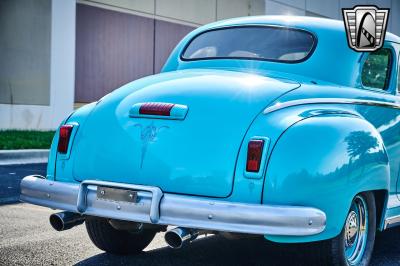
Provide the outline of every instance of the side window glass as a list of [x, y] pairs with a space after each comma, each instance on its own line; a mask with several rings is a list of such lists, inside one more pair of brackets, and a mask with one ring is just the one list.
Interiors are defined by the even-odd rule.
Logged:
[[[399, 65], [400, 61], [398, 61], [399, 66], [398, 73], [397, 89], [400, 93], [400, 63]], [[397, 60], [400, 60], [400, 56], [399, 59]]]
[[361, 78], [363, 86], [386, 90], [389, 81], [391, 62], [392, 64], [391, 51], [388, 49], [380, 49], [376, 51], [369, 54], [367, 59], [364, 64], [362, 70], [362, 74]]

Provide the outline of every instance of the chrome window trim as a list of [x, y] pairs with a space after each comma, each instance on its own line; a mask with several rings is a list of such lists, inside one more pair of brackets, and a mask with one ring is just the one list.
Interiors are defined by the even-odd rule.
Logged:
[[268, 114], [282, 109], [291, 107], [296, 106], [312, 104], [346, 104], [365, 105], [385, 107], [391, 108], [400, 109], [400, 104], [380, 101], [360, 99], [356, 99], [334, 98], [313, 98], [309, 99], [305, 99], [289, 101], [280, 103], [281, 102], [275, 103], [275, 104], [264, 109], [263, 114]]

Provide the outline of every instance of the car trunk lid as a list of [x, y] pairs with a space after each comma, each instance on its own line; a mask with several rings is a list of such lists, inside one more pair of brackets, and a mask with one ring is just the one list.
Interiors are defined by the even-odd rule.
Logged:
[[[75, 180], [94, 179], [116, 182], [156, 186], [167, 192], [216, 197], [226, 197], [231, 193], [237, 156], [243, 139], [248, 128], [256, 116], [270, 103], [286, 92], [299, 87], [298, 83], [280, 80], [253, 74], [221, 70], [186, 70], [162, 74], [136, 81], [105, 97], [97, 106], [85, 123], [74, 143], [73, 152], [74, 161], [73, 172]], [[170, 110], [170, 115], [151, 114], [141, 113], [139, 108], [155, 104]]]

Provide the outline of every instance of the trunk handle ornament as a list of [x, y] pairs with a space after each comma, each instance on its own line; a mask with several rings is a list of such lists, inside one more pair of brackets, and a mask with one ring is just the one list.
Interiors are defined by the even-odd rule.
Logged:
[[163, 193], [160, 188], [156, 187], [151, 187], [138, 185], [124, 184], [119, 184], [121, 183], [116, 184], [112, 182], [92, 180], [85, 180], [80, 183], [78, 195], [77, 200], [77, 209], [79, 213], [84, 213], [87, 208], [87, 202], [88, 186], [102, 186], [114, 188], [129, 189], [133, 190], [144, 191], [152, 193], [152, 197], [150, 209], [150, 221], [153, 223], [157, 223], [160, 218], [160, 213], [159, 208], [161, 200], [163, 196]]
[[[159, 119], [178, 120], [184, 120], [188, 112], [188, 106], [186, 105], [170, 103], [160, 102], [140, 102], [142, 103], [137, 103], [132, 106], [129, 111], [129, 117], [136, 118], [155, 118]], [[145, 105], [153, 105], [170, 106], [170, 108], [169, 115], [156, 115], [140, 113], [140, 108]]]

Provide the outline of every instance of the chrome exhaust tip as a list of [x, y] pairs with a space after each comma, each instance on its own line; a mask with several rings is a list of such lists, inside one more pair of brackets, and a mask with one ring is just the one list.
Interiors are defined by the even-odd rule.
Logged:
[[61, 213], [57, 213], [50, 215], [49, 220], [51, 225], [54, 229], [58, 231], [62, 231], [67, 230], [77, 225], [78, 225], [82, 224], [85, 220], [84, 216], [81, 215], [76, 213], [68, 212], [59, 212]]
[[173, 229], [166, 232], [164, 237], [166, 242], [168, 246], [174, 249], [178, 249], [180, 248], [187, 243], [196, 239], [199, 233], [199, 231], [185, 228], [178, 227]]

